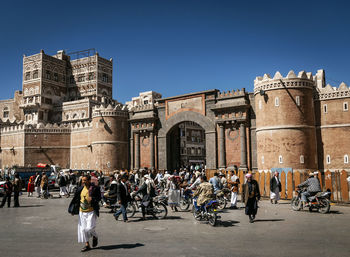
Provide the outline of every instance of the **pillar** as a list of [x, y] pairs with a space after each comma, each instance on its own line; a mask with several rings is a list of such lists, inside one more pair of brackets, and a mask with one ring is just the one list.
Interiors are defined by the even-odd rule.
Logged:
[[154, 169], [155, 165], [154, 164], [154, 133], [152, 130], [150, 133], [150, 169]]
[[139, 132], [135, 132], [135, 165], [135, 169], [140, 169], [140, 134]]
[[225, 129], [224, 124], [219, 124], [218, 139], [219, 160], [219, 168], [225, 168], [226, 164], [225, 159]]
[[246, 132], [245, 125], [246, 124], [242, 123], [240, 125], [240, 132], [241, 150], [241, 160], [240, 169], [243, 170], [247, 170], [247, 155], [246, 138]]
[[134, 168], [134, 144], [133, 133], [132, 136], [130, 138], [130, 170], [133, 170]]

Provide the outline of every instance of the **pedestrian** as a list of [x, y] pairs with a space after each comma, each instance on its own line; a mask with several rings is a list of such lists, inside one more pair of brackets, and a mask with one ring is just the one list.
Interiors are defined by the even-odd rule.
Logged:
[[145, 174], [143, 178], [143, 185], [142, 183], [138, 190], [138, 191], [132, 193], [135, 195], [140, 194], [138, 193], [142, 194], [141, 206], [142, 212], [142, 216], [141, 220], [145, 220], [146, 210], [147, 207], [153, 208], [153, 200], [152, 198], [156, 196], [155, 189], [156, 191], [156, 187], [154, 182], [148, 174]]
[[[98, 236], [95, 230], [96, 226], [97, 217], [99, 216], [99, 202], [101, 199], [100, 187], [95, 185], [91, 183], [91, 177], [88, 175], [84, 175], [82, 178], [82, 186], [78, 188], [70, 204], [69, 210], [73, 206], [80, 206], [79, 211], [78, 234], [78, 243], [85, 243], [85, 246], [80, 250], [83, 252], [91, 250], [89, 241], [92, 236], [92, 247], [96, 247], [98, 244]], [[75, 210], [70, 214], [77, 214]]]
[[61, 171], [60, 176], [58, 182], [59, 187], [60, 191], [59, 194], [59, 198], [61, 198], [63, 196], [69, 196], [67, 189], [67, 183], [68, 181], [64, 173], [62, 172]]
[[240, 181], [238, 176], [236, 175], [234, 170], [231, 170], [231, 174], [230, 181], [227, 183], [231, 185], [231, 209], [237, 209], [237, 198]]
[[7, 200], [8, 208], [10, 208], [11, 200], [11, 195], [13, 190], [13, 186], [11, 182], [10, 181], [9, 177], [6, 177], [5, 181], [6, 181], [4, 185], [4, 193], [2, 201], [0, 207], [2, 209], [6, 202]]
[[220, 178], [219, 179], [218, 174], [216, 171], [214, 174], [214, 177], [210, 178], [209, 183], [213, 185], [214, 189], [214, 194], [215, 194], [220, 190], [222, 189], [222, 186]]
[[42, 172], [41, 185], [40, 183], [41, 191], [41, 195], [45, 197], [48, 197], [49, 193], [48, 195], [48, 178], [45, 172]]
[[123, 216], [123, 220], [124, 222], [128, 222], [127, 215], [127, 207], [128, 203], [130, 200], [130, 188], [128, 188], [127, 183], [127, 174], [125, 174], [121, 176], [121, 179], [119, 184], [118, 182], [117, 191], [117, 195], [118, 203], [120, 204], [120, 208], [114, 215], [115, 219], [118, 220], [120, 214], [124, 215]]
[[27, 189], [28, 195], [28, 197], [33, 196], [33, 194], [35, 186], [34, 181], [35, 183], [35, 175], [31, 175], [33, 176], [30, 176], [28, 183]]
[[279, 173], [276, 171], [275, 171], [273, 176], [270, 181], [270, 200], [272, 204], [277, 204], [280, 199], [281, 185], [281, 183], [279, 177]]
[[252, 174], [249, 173], [245, 175], [245, 176], [247, 180], [245, 184], [243, 186], [242, 197], [242, 201], [244, 201], [245, 205], [245, 214], [249, 216], [249, 222], [252, 224], [256, 216], [258, 207], [258, 202], [260, 199], [260, 193], [259, 186], [256, 180], [252, 179]]
[[41, 177], [41, 174], [38, 172], [37, 171], [34, 183], [35, 187], [35, 190], [37, 194], [37, 198], [40, 198], [41, 192], [41, 187], [40, 187], [42, 175]]
[[180, 187], [178, 182], [175, 176], [173, 174], [168, 180], [167, 186], [168, 198], [168, 203], [172, 210], [176, 212], [178, 211], [177, 206], [179, 205], [180, 201]]
[[15, 173], [15, 179], [13, 184], [14, 200], [14, 207], [20, 207], [19, 202], [19, 195], [22, 189], [22, 182], [18, 173]]

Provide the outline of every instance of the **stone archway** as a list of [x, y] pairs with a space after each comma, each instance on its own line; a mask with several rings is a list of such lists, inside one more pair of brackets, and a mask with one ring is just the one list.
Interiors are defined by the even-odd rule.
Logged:
[[172, 116], [167, 120], [161, 124], [161, 127], [158, 132], [158, 153], [159, 169], [167, 170], [168, 160], [167, 151], [168, 145], [167, 136], [173, 127], [177, 125], [182, 122], [191, 121], [195, 122], [199, 125], [205, 130], [206, 146], [206, 169], [216, 169], [216, 135], [215, 124], [213, 121], [199, 113], [191, 111], [183, 111]]

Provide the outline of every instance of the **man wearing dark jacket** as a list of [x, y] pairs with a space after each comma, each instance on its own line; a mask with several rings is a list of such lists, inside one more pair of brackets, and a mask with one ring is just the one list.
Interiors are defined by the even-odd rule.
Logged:
[[6, 181], [4, 185], [4, 193], [1, 205], [0, 206], [1, 209], [5, 204], [7, 199], [8, 204], [8, 208], [10, 208], [11, 199], [11, 195], [13, 190], [13, 186], [9, 179], [9, 177], [6, 177]]
[[97, 217], [99, 216], [99, 201], [101, 200], [101, 196], [100, 187], [96, 186], [91, 183], [91, 177], [88, 175], [84, 175], [82, 178], [82, 185], [75, 194], [70, 206], [80, 206], [79, 211], [75, 207], [70, 214], [74, 215], [79, 213], [78, 234], [78, 243], [85, 243], [85, 247], [81, 249], [82, 253], [91, 249], [89, 242], [90, 237], [93, 236], [93, 247], [96, 247], [98, 243], [98, 237], [95, 231]]
[[130, 200], [130, 193], [127, 184], [126, 185], [127, 177], [125, 173], [121, 178], [121, 180], [117, 187], [117, 194], [118, 202], [121, 206], [119, 210], [114, 214], [115, 219], [118, 220], [119, 215], [122, 213], [124, 222], [126, 222], [128, 221], [127, 216], [127, 211], [126, 211], [128, 203]]
[[277, 204], [279, 199], [280, 199], [281, 185], [281, 183], [279, 179], [279, 173], [276, 171], [270, 181], [270, 200], [273, 205], [273, 203]]

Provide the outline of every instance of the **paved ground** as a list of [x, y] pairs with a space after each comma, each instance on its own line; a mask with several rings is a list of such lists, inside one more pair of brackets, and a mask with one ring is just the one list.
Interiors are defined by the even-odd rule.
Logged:
[[118, 222], [104, 208], [98, 221], [97, 231], [100, 237], [98, 248], [86, 253], [80, 253], [81, 245], [77, 243], [77, 217], [68, 214], [67, 209], [70, 199], [52, 199], [44, 200], [22, 196], [20, 200], [21, 208], [0, 208], [0, 256], [4, 257], [77, 256], [185, 256], [290, 256], [350, 256], [350, 207], [332, 206], [330, 214], [324, 214], [304, 212], [294, 212], [290, 210], [290, 205], [286, 202], [276, 205], [272, 205], [267, 201], [262, 200], [256, 222], [251, 225], [242, 210], [227, 210], [221, 214], [221, 222], [218, 227], [212, 227], [208, 224], [195, 221], [191, 213], [186, 212], [174, 213], [170, 211], [168, 219], [139, 221], [140, 213], [128, 223]]

